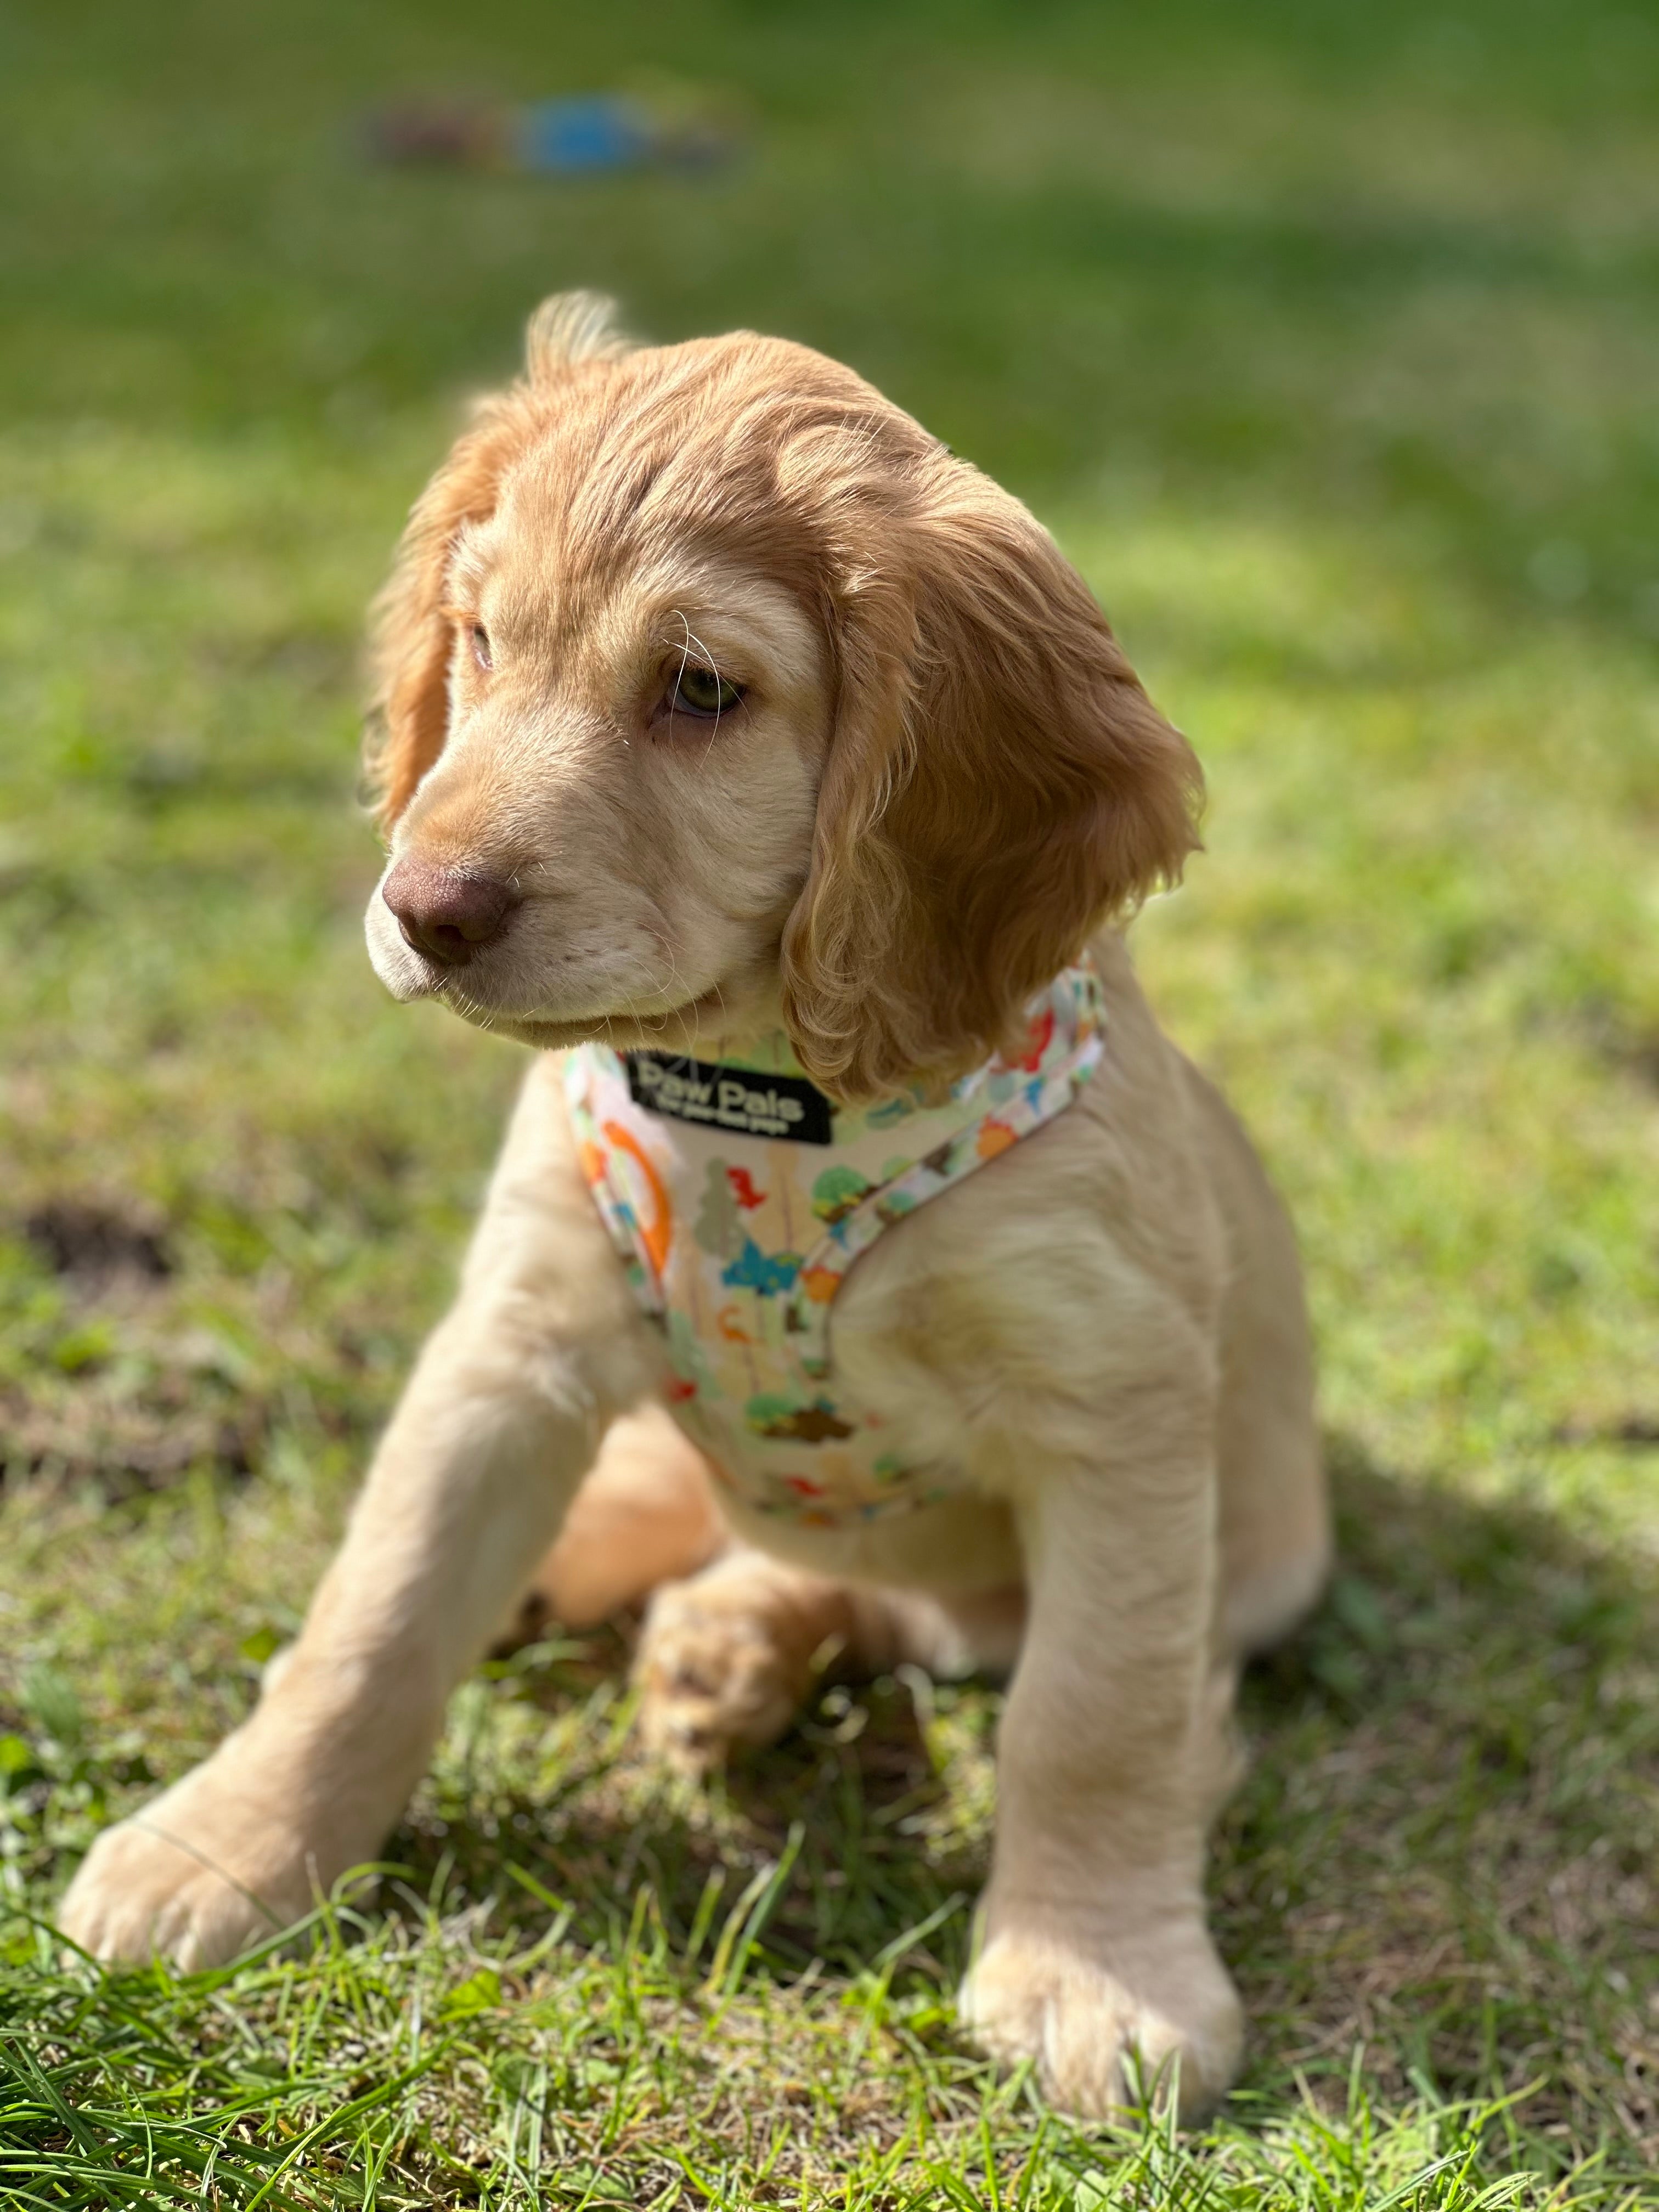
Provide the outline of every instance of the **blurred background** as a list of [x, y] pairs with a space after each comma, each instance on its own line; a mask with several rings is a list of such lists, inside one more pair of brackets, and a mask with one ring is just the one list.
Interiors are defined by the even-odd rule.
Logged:
[[1339, 2062], [1362, 2036], [1382, 2082], [1549, 2080], [1538, 2124], [1561, 2156], [1653, 2138], [1654, 1471], [1659, 1462], [1659, 14], [1601, 0], [1111, 4], [755, 0], [174, 4], [0, 3], [0, 1771], [14, 1779], [0, 1833], [13, 1898], [46, 1898], [96, 1820], [174, 1771], [246, 1707], [259, 1662], [290, 1628], [419, 1336], [441, 1310], [522, 1060], [436, 1011], [387, 1003], [360, 946], [377, 846], [355, 799], [360, 624], [408, 507], [474, 392], [511, 374], [528, 310], [562, 287], [612, 291], [630, 328], [663, 341], [747, 324], [839, 355], [1035, 507], [1091, 580], [1157, 699], [1193, 738], [1211, 778], [1206, 853], [1138, 928], [1140, 963], [1166, 1024], [1232, 1091], [1294, 1206], [1308, 1256], [1346, 1564], [1322, 1621], [1250, 1694], [1262, 1760], [1222, 1844], [1221, 1914], [1273, 2050]]

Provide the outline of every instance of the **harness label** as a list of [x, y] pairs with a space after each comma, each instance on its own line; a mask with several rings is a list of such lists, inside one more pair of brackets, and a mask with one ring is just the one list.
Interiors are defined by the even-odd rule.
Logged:
[[747, 1135], [824, 1146], [832, 1142], [830, 1100], [807, 1079], [705, 1062], [693, 1058], [638, 1050], [623, 1054], [630, 1093], [635, 1103], [658, 1115], [726, 1129]]

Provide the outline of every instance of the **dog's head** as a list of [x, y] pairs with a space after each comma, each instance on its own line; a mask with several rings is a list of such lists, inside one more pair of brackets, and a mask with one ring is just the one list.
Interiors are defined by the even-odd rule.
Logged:
[[1186, 743], [1152, 708], [1086, 588], [1026, 510], [848, 370], [799, 346], [745, 334], [658, 349], [632, 348], [611, 331], [602, 305], [579, 295], [549, 302], [531, 322], [525, 380], [484, 404], [416, 507], [375, 625], [378, 686], [368, 752], [392, 854], [367, 924], [374, 966], [398, 997], [438, 994], [469, 1018], [536, 1045], [667, 1042], [705, 1053], [781, 1018], [805, 1068], [842, 1098], [959, 1073], [1019, 1034], [1023, 1006], [1102, 922], [1176, 874], [1193, 844], [1200, 774]]

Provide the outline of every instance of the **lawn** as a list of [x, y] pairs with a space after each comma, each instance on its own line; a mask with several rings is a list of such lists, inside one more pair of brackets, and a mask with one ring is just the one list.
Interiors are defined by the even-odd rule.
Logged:
[[[1117, 5], [546, 4], [0, 0], [0, 2203], [21, 2206], [936, 2206], [1439, 2211], [1649, 2203], [1659, 2134], [1659, 17], [1601, 1]], [[536, 1645], [464, 1686], [373, 1905], [320, 1909], [309, 1942], [193, 1980], [66, 1963], [45, 1923], [95, 1828], [183, 1770], [249, 1707], [263, 1659], [290, 1634], [420, 1335], [441, 1310], [522, 1059], [436, 1011], [386, 1000], [359, 939], [377, 848], [355, 798], [359, 622], [407, 506], [471, 389], [507, 371], [527, 308], [574, 283], [614, 290], [636, 327], [666, 338], [749, 322], [841, 354], [1031, 501], [1078, 561], [1211, 776], [1206, 853], [1137, 927], [1139, 961], [1168, 1025], [1231, 1089], [1294, 1206], [1309, 1265], [1343, 1556], [1328, 1604], [1245, 1688], [1252, 1769], [1217, 1837], [1212, 1908], [1253, 2022], [1248, 2072], [1211, 2128], [1071, 2129], [958, 2045], [951, 2014], [994, 1803], [993, 1690], [894, 1679], [826, 1695], [787, 1743], [705, 1791], [653, 1774], [630, 1748], [621, 1632]], [[727, 168], [566, 183], [371, 166], [357, 118], [387, 94], [458, 87], [509, 98], [605, 86], [654, 70], [728, 94], [747, 143]]]

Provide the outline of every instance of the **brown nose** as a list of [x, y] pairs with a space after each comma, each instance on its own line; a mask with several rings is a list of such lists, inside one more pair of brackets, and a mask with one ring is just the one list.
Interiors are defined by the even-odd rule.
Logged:
[[428, 957], [447, 967], [460, 967], [500, 935], [505, 918], [516, 900], [510, 884], [493, 877], [429, 865], [410, 855], [398, 861], [386, 878], [381, 893], [407, 944]]

